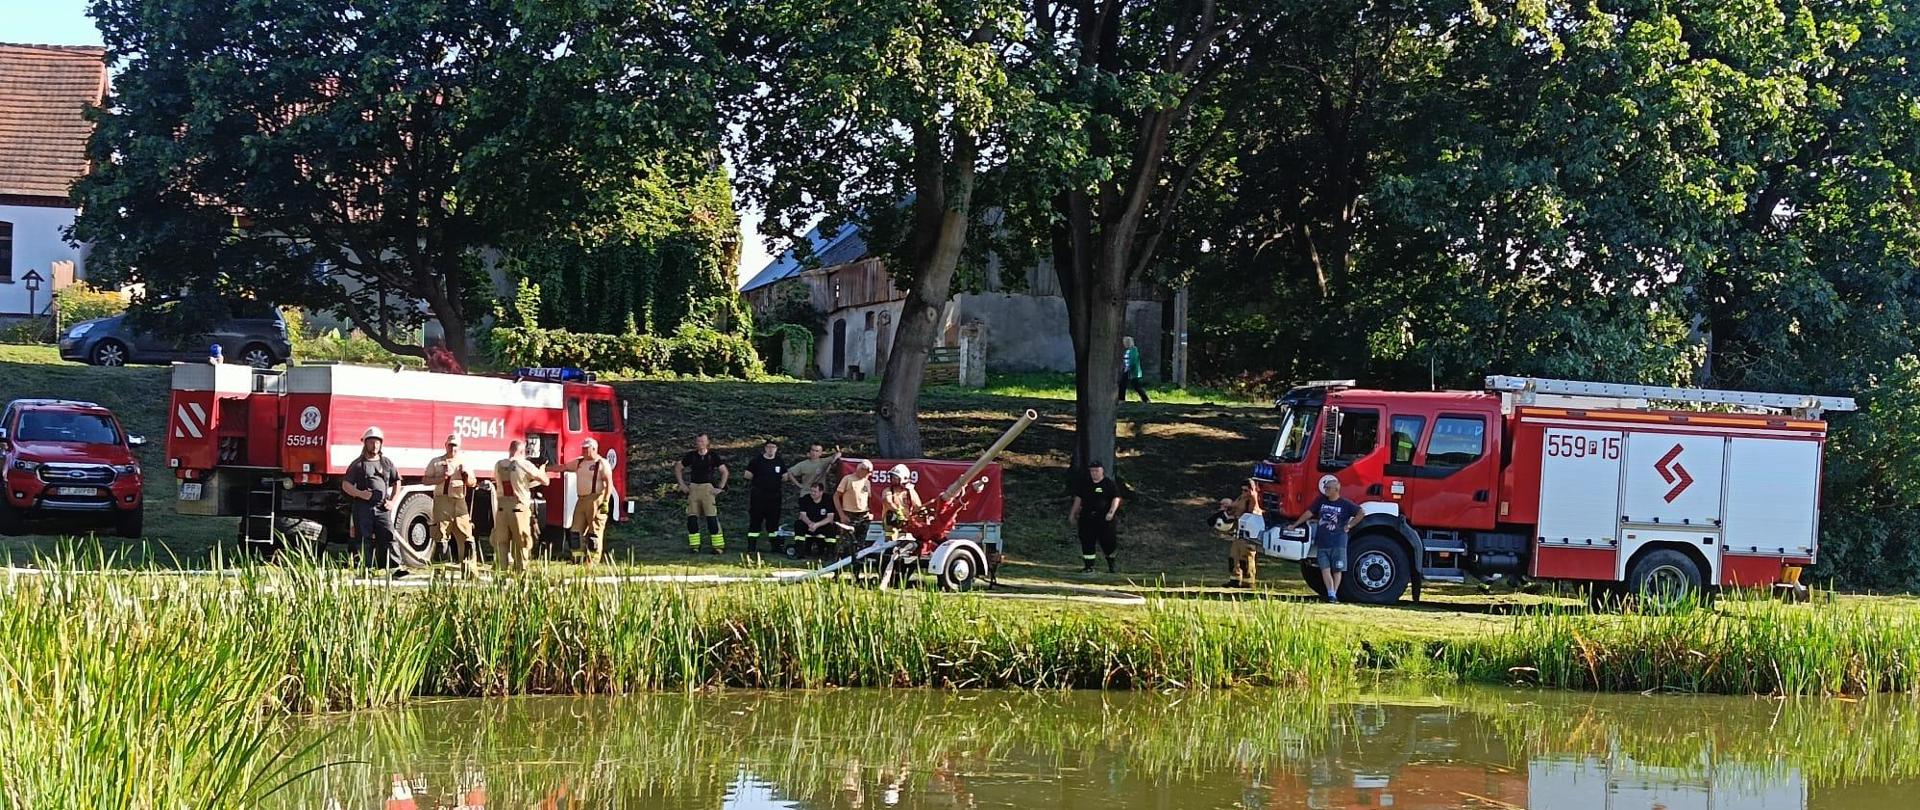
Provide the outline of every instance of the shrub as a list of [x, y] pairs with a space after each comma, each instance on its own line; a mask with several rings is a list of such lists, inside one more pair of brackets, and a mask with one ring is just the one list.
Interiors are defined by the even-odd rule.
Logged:
[[0, 328], [0, 344], [8, 344], [29, 345], [47, 343], [50, 336], [50, 324], [46, 318], [29, 318]]
[[490, 331], [486, 344], [493, 359], [504, 367], [574, 367], [593, 372], [649, 375], [671, 373], [704, 376], [750, 378], [761, 376], [760, 360], [750, 340], [697, 326], [683, 326], [669, 339], [648, 335], [611, 335], [504, 326]]
[[492, 330], [487, 341], [490, 352], [500, 365], [508, 367], [575, 367], [590, 371], [641, 374], [662, 374], [670, 369], [670, 348], [667, 341], [650, 335], [616, 335], [581, 333], [521, 327], [503, 327]]
[[99, 289], [84, 283], [75, 283], [55, 293], [54, 303], [59, 321], [62, 325], [71, 325], [79, 322], [118, 315], [126, 310], [127, 303], [124, 297], [117, 291]]
[[682, 324], [670, 340], [673, 371], [687, 375], [751, 378], [761, 376], [762, 372], [760, 360], [751, 341], [745, 337], [722, 333], [709, 328]]

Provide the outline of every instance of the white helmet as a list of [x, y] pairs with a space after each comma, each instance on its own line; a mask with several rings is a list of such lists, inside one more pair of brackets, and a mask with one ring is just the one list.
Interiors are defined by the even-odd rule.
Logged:
[[911, 481], [911, 470], [904, 464], [896, 464], [891, 468], [890, 473], [895, 480], [901, 483], [906, 483]]
[[384, 435], [380, 428], [376, 426], [371, 426], [363, 433], [362, 440], [363, 442], [370, 439], [380, 440], [384, 442]]

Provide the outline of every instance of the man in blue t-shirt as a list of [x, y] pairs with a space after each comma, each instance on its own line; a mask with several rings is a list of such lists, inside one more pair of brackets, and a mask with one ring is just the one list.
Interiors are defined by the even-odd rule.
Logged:
[[1326, 475], [1319, 481], [1322, 495], [1291, 525], [1298, 527], [1312, 520], [1316, 523], [1313, 538], [1316, 559], [1329, 602], [1337, 602], [1337, 594], [1347, 563], [1347, 547], [1348, 533], [1361, 519], [1361, 510], [1357, 504], [1340, 496], [1340, 483], [1334, 475]]

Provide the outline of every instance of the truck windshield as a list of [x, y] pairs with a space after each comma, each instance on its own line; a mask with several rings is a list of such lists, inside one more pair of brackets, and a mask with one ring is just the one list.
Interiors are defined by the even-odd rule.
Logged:
[[1294, 405], [1287, 407], [1277, 441], [1271, 453], [1272, 457], [1282, 462], [1297, 462], [1304, 459], [1321, 410], [1317, 407]]
[[110, 417], [99, 414], [46, 410], [28, 410], [20, 416], [18, 439], [28, 442], [58, 442], [88, 444], [119, 444], [119, 432]]

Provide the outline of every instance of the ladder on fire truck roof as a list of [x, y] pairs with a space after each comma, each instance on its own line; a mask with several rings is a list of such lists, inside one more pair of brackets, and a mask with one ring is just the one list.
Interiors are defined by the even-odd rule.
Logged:
[[1843, 397], [1652, 386], [1493, 375], [1485, 379], [1486, 390], [1513, 395], [1516, 404], [1535, 404], [1538, 397], [1639, 401], [1638, 408], [1650, 401], [1727, 405], [1790, 413], [1803, 418], [1819, 418], [1824, 411], [1856, 411], [1857, 406], [1853, 398]]

